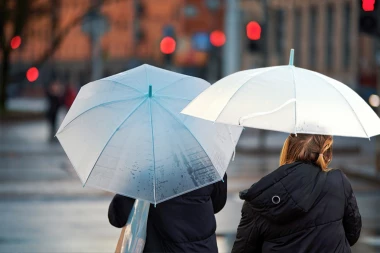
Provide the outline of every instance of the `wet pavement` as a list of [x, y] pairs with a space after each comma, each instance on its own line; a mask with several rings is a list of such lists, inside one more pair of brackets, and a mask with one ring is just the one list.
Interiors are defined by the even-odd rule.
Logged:
[[[114, 252], [120, 231], [109, 224], [107, 218], [108, 205], [113, 195], [100, 190], [82, 187], [80, 181], [61, 148], [58, 142], [48, 143], [48, 125], [42, 121], [35, 122], [4, 124], [0, 126], [0, 252]], [[257, 156], [238, 152], [235, 159], [231, 164], [228, 170], [228, 187], [229, 195], [227, 205], [217, 216], [218, 227], [217, 232], [220, 252], [229, 252], [232, 245], [239, 220], [242, 202], [238, 197], [238, 192], [246, 188], [276, 167], [278, 162], [278, 155]], [[353, 248], [353, 252], [380, 252], [380, 186], [361, 179], [351, 178], [363, 219], [363, 232], [358, 244]], [[335, 138], [335, 148], [353, 146], [361, 149], [360, 154], [335, 155], [332, 167], [350, 166], [359, 170], [373, 170], [374, 154], [374, 142], [362, 139], [342, 138]], [[239, 150], [258, 145], [258, 139], [255, 131], [245, 130], [239, 145]], [[286, 135], [276, 133], [272, 133], [267, 136], [266, 145], [272, 147], [280, 149]]]

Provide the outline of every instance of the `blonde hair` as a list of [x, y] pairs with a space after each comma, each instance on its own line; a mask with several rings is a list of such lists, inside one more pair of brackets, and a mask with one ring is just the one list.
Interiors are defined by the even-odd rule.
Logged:
[[329, 171], [328, 166], [332, 159], [332, 148], [333, 140], [332, 136], [326, 135], [299, 134], [296, 135], [292, 134], [287, 137], [284, 143], [281, 153], [279, 162], [281, 166], [285, 164], [289, 164], [298, 161], [309, 162], [314, 163], [320, 167], [324, 171]]

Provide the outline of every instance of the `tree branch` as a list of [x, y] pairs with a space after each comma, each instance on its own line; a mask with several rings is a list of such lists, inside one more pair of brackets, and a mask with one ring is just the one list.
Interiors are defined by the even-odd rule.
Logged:
[[8, 9], [7, 11], [6, 1], [4, 0], [0, 0], [0, 47], [4, 52], [6, 49], [5, 31], [5, 28], [7, 14]]
[[[61, 44], [66, 35], [77, 25], [81, 22], [88, 13], [97, 9], [104, 3], [104, 4], [108, 4], [117, 1], [115, 0], [106, 0], [102, 1], [96, 1], [96, 3], [91, 6], [81, 15], [76, 18], [59, 32], [59, 33], [55, 35], [50, 48], [44, 53], [40, 59], [38, 59], [34, 65], [35, 67], [39, 68], [51, 57]], [[23, 76], [23, 72], [19, 72], [14, 75], [17, 80], [17, 76]]]

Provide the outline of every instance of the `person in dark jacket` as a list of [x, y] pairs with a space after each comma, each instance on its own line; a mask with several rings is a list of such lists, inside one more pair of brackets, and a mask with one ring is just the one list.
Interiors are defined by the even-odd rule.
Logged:
[[59, 81], [60, 80], [54, 80], [49, 86], [47, 89], [46, 94], [47, 99], [48, 103], [47, 117], [50, 127], [50, 141], [54, 141], [56, 139], [54, 138], [57, 128], [57, 118], [58, 112], [63, 103], [63, 87]]
[[240, 193], [240, 198], [244, 200], [241, 220], [237, 230], [237, 234], [232, 253], [243, 253], [247, 252], [262, 253], [279, 252], [300, 253], [304, 252], [313, 253], [321, 252], [326, 253], [332, 252], [341, 253], [351, 252], [350, 246], [354, 245], [359, 237], [362, 223], [354, 193], [347, 178], [340, 170], [327, 168], [332, 158], [332, 145], [333, 141], [331, 136], [302, 134], [296, 136], [292, 134], [285, 140], [280, 159], [280, 167], [254, 184], [247, 190]]
[[[216, 225], [215, 214], [222, 210], [226, 202], [227, 196], [227, 175], [225, 175], [223, 181], [212, 184], [171, 199], [159, 204], [155, 208], [152, 204], [150, 207], [147, 224], [147, 234], [144, 252], [218, 252], [215, 233]], [[108, 215], [109, 221], [113, 226], [120, 228], [126, 225], [127, 220], [134, 203], [134, 199], [117, 194], [110, 203]]]

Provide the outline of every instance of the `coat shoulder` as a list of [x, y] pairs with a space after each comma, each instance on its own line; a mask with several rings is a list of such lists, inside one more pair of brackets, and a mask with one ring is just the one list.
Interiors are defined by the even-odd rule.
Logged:
[[329, 178], [331, 183], [337, 184], [338, 183], [342, 184], [344, 177], [344, 173], [339, 169], [332, 169], [326, 173], [328, 173], [328, 178]]

